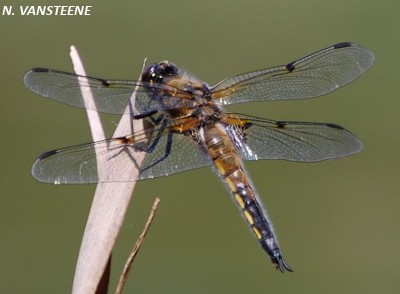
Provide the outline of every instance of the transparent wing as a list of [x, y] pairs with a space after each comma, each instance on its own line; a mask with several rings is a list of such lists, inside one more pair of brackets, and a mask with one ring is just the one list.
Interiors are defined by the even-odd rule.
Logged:
[[247, 160], [270, 159], [280, 159], [301, 162], [314, 162], [344, 157], [352, 155], [361, 151], [363, 146], [360, 140], [354, 135], [337, 124], [323, 123], [297, 122], [283, 121], [274, 121], [240, 115], [241, 122], [246, 122], [246, 128], [239, 128], [235, 126], [227, 126], [228, 130], [234, 142], [242, 157]]
[[[108, 80], [90, 77], [81, 76], [71, 73], [48, 69], [40, 68], [34, 68], [25, 74], [23, 80], [26, 87], [35, 93], [69, 105], [81, 108], [86, 108], [81, 92], [81, 87], [90, 89], [94, 96], [93, 104], [86, 107], [90, 109], [96, 109], [100, 112], [116, 114], [122, 114], [128, 105], [134, 89], [136, 88], [136, 106], [140, 112], [150, 112], [155, 110], [164, 109], [169, 108], [184, 107], [182, 99], [170, 97], [169, 93], [177, 94], [181, 93], [177, 88], [163, 84], [157, 83], [148, 83], [137, 81], [115, 80]], [[168, 104], [160, 104], [156, 98], [161, 99], [160, 93], [164, 93], [168, 98]], [[158, 93], [157, 97], [150, 93]]]
[[[84, 144], [47, 152], [39, 156], [32, 166], [32, 175], [38, 180], [43, 182], [61, 184], [76, 184], [106, 182], [122, 182], [133, 181], [130, 174], [126, 172], [130, 165], [135, 165], [140, 171], [138, 178], [140, 180], [170, 175], [192, 169], [211, 165], [212, 161], [197, 142], [190, 137], [179, 133], [170, 132], [168, 128], [157, 127], [152, 129], [126, 136], [92, 143]], [[138, 166], [135, 157], [135, 152], [145, 152], [145, 159], [141, 166]], [[95, 155], [98, 154], [98, 162]]]
[[353, 81], [366, 71], [374, 63], [374, 55], [367, 49], [352, 43], [339, 43], [300, 59], [282, 66], [247, 73], [232, 77], [221, 82], [212, 88], [213, 98], [220, 99], [222, 104], [230, 104], [257, 101], [292, 99], [300, 99], [317, 97], [328, 93]]

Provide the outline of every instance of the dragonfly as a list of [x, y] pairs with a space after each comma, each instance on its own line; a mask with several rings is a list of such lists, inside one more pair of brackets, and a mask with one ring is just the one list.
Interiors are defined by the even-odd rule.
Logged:
[[[148, 65], [143, 69], [141, 81], [111, 80], [83, 76], [51, 69], [35, 68], [26, 73], [23, 80], [28, 89], [40, 95], [75, 107], [94, 109], [102, 113], [123, 114], [130, 102], [135, 104], [135, 112], [131, 114], [132, 120], [143, 119], [147, 126], [144, 130], [132, 132], [123, 136], [46, 152], [40, 155], [33, 164], [32, 176], [41, 182], [61, 184], [80, 184], [106, 182], [123, 182], [161, 177], [207, 166], [212, 168], [225, 185], [233, 200], [237, 205], [246, 223], [277, 270], [284, 272], [293, 270], [283, 258], [272, 223], [263, 207], [261, 200], [243, 164], [243, 160], [277, 159], [298, 162], [316, 162], [354, 155], [362, 150], [363, 144], [354, 134], [337, 124], [293, 121], [275, 121], [226, 111], [225, 106], [239, 103], [313, 98], [327, 94], [355, 80], [374, 63], [374, 54], [366, 48], [351, 42], [342, 42], [281, 66], [253, 71], [231, 77], [211, 86], [195, 78], [168, 61]], [[140, 170], [136, 179], [125, 173], [123, 166], [135, 165]], [[92, 103], [85, 103], [80, 88], [89, 89], [95, 95]], [[141, 152], [146, 155], [140, 167], [135, 159], [134, 152]], [[131, 95], [135, 91], [135, 101], [131, 102]]]

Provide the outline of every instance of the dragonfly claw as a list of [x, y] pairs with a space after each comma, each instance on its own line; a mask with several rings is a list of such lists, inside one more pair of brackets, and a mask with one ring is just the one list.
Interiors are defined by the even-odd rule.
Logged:
[[274, 256], [271, 260], [273, 264], [274, 264], [276, 269], [280, 271], [282, 273], [284, 273], [286, 269], [289, 272], [293, 272], [293, 271], [290, 267], [282, 257], [280, 254], [276, 256]]

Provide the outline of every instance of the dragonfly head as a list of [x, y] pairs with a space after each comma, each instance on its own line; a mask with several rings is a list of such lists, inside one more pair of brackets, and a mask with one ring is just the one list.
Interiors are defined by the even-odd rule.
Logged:
[[162, 83], [164, 79], [164, 78], [171, 77], [175, 76], [179, 74], [179, 70], [174, 64], [170, 63], [167, 61], [162, 61], [157, 64], [153, 64], [147, 65], [144, 69], [142, 73], [142, 81], [144, 82], [157, 83]]

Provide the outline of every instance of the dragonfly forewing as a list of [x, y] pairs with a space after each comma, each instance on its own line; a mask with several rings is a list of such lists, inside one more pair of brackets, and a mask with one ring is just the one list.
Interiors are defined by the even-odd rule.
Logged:
[[[119, 114], [123, 114], [127, 106], [132, 103], [131, 98], [133, 92], [135, 89], [135, 105], [137, 110], [142, 113], [180, 107], [184, 106], [181, 99], [175, 98], [172, 95], [185, 95], [182, 91], [166, 84], [156, 83], [148, 83], [139, 81], [117, 80], [109, 80], [90, 77], [84, 77], [71, 73], [64, 72], [56, 70], [41, 68], [34, 68], [26, 73], [23, 80], [26, 87], [35, 93], [40, 95], [75, 107], [92, 109], [104, 113]], [[93, 94], [94, 98], [91, 103], [85, 104], [84, 100], [81, 93], [81, 89], [89, 88]], [[169, 106], [163, 105], [161, 99], [168, 99]], [[153, 96], [151, 92], [158, 92], [157, 99]], [[137, 115], [137, 113], [132, 114]]]
[[212, 88], [213, 97], [220, 100], [222, 104], [229, 104], [260, 101], [313, 98], [326, 94], [339, 88], [355, 80], [367, 70], [374, 63], [374, 56], [371, 51], [359, 45], [351, 43], [340, 43], [319, 51], [300, 59], [278, 67], [255, 71], [235, 76], [221, 82]]

